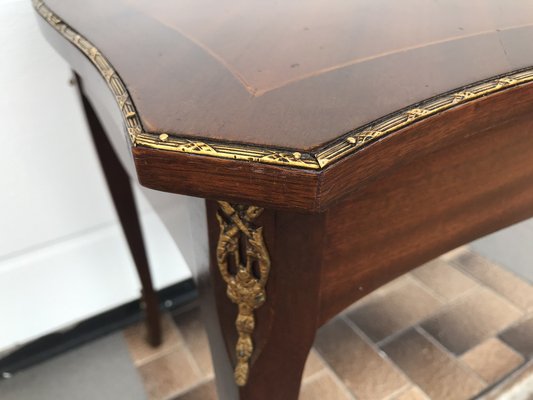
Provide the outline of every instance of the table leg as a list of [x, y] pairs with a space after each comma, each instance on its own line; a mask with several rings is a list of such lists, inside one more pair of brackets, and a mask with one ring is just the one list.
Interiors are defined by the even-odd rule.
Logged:
[[236, 399], [245, 400], [294, 400], [298, 398], [302, 372], [318, 326], [319, 306], [319, 289], [324, 217], [320, 215], [303, 215], [264, 210], [257, 207], [243, 206], [222, 202], [208, 202], [208, 219], [210, 243], [210, 272], [211, 291], [200, 291], [202, 304], [206, 308], [213, 307], [206, 298], [214, 294], [216, 302], [216, 311], [210, 314], [216, 314], [219, 325], [218, 329], [208, 327], [211, 345], [219, 346], [225, 342], [224, 351], [219, 348], [212, 348], [220, 400]]
[[130, 178], [114, 151], [110, 142], [90, 103], [81, 90], [81, 85], [78, 77], [78, 86], [87, 120], [100, 163], [102, 167], [119, 219], [138, 273], [142, 288], [142, 298], [144, 302], [146, 312], [147, 340], [154, 347], [160, 345], [162, 340], [161, 325], [158, 296], [153, 287], [149, 266], [146, 253]]

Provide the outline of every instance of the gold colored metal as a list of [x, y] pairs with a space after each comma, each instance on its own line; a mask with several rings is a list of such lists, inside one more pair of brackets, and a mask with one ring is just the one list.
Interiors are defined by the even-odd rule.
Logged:
[[353, 153], [366, 144], [428, 117], [475, 99], [512, 87], [533, 81], [533, 67], [513, 72], [465, 87], [460, 90], [435, 97], [389, 115], [385, 118], [349, 132], [328, 143], [317, 151], [295, 151], [210, 141], [200, 141], [163, 133], [152, 133], [144, 132], [136, 110], [124, 84], [112, 66], [93, 44], [79, 34], [50, 10], [41, 0], [33, 0], [34, 7], [47, 22], [88, 57], [103, 76], [114, 95], [122, 114], [132, 144], [162, 150], [175, 151], [214, 157], [310, 169], [322, 169], [348, 155]]
[[428, 117], [475, 99], [515, 86], [533, 81], [533, 67], [528, 69], [511, 73], [503, 77], [498, 77], [466, 87], [459, 91], [441, 95], [395, 113], [377, 122], [372, 123], [347, 134], [341, 139], [326, 145], [324, 149], [314, 154], [321, 169], [349, 154], [366, 144]]
[[[252, 223], [263, 211], [261, 207], [234, 205], [219, 200], [219, 210], [217, 214], [220, 230], [216, 253], [218, 267], [222, 277], [227, 285], [227, 297], [238, 306], [238, 314], [235, 325], [239, 335], [236, 347], [236, 356], [237, 362], [234, 372], [234, 378], [237, 386], [243, 386], [247, 383], [249, 372], [249, 361], [253, 352], [253, 345], [252, 336], [255, 326], [254, 311], [266, 302], [266, 293], [265, 289], [271, 265], [270, 258], [264, 241], [262, 227], [255, 227]], [[244, 255], [240, 252], [244, 247]], [[229, 266], [233, 263], [234, 270]]]

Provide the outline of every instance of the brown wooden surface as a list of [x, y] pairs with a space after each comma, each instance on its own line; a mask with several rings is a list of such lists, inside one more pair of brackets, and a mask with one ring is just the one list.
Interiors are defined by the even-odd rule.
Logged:
[[458, 129], [461, 120], [448, 123], [462, 132], [463, 140], [391, 169], [379, 178], [341, 200], [327, 211], [325, 255], [321, 292], [322, 296], [321, 315], [322, 322], [333, 316], [358, 298], [407, 271], [447, 251], [512, 224], [533, 216], [533, 111], [533, 103], [527, 113], [481, 132]]
[[[459, 147], [468, 146], [468, 138], [506, 125], [516, 119], [530, 119], [533, 114], [533, 84], [527, 84], [490, 95], [441, 113], [405, 128], [369, 145], [320, 172], [245, 162], [224, 160], [207, 157], [137, 147], [133, 149], [139, 180], [143, 185], [154, 189], [203, 197], [223, 199], [275, 208], [307, 212], [321, 212], [332, 206], [335, 202], [354, 191], [362, 191], [368, 183], [386, 176], [402, 165], [421, 159], [421, 163], [431, 162], [430, 154], [452, 144]], [[510, 142], [519, 149], [520, 143], [511, 135], [507, 135], [502, 140]]]
[[[266, 206], [272, 208], [308, 212], [318, 212], [326, 210], [332, 203], [401, 164], [411, 161], [450, 143], [463, 141], [463, 128], [471, 132], [481, 132], [528, 111], [528, 104], [533, 100], [533, 90], [530, 83], [485, 97], [441, 113], [394, 133], [360, 150], [320, 171], [316, 171], [224, 159], [151, 149], [139, 146], [132, 149], [138, 175], [142, 184], [153, 189], [214, 199], [223, 199]], [[48, 24], [40, 20], [41, 25], [46, 37], [86, 82], [86, 91], [107, 131], [111, 132], [110, 139], [121, 160], [131, 174], [136, 172], [128, 153], [121, 113], [105, 82], [87, 58]], [[333, 104], [325, 108], [320, 105], [320, 95], [314, 104], [318, 115], [324, 110], [333, 114], [337, 113], [337, 105]], [[144, 77], [143, 84], [148, 82], [165, 90], [169, 87], [157, 80], [160, 73]], [[93, 21], [79, 12], [71, 23], [77, 28], [78, 21], [83, 26]], [[168, 105], [155, 96], [149, 96], [151, 103], [158, 107]], [[401, 92], [406, 93], [423, 86], [421, 81]], [[118, 12], [113, 18], [126, 19], [136, 17]], [[265, 115], [280, 117], [285, 113], [271, 113], [265, 108]], [[109, 7], [130, 7], [118, 3], [109, 2]], [[401, 86], [398, 82], [389, 84], [392, 91]], [[70, 8], [70, 3], [58, 3], [58, 7]], [[137, 59], [128, 68], [142, 66]], [[118, 53], [126, 58], [128, 46]], [[445, 74], [437, 74], [436, 79], [443, 75], [453, 74], [455, 70], [451, 69]], [[515, 7], [506, 11], [516, 18]], [[522, 40], [512, 40], [513, 45], [520, 47]], [[350, 103], [351, 109], [359, 109], [358, 103]], [[484, 7], [492, 1], [478, 3], [478, 7]], [[94, 13], [105, 13], [107, 9], [103, 7]], [[500, 17], [508, 23], [510, 17]], [[131, 79], [124, 82], [130, 87]]]
[[370, 121], [414, 103], [467, 84], [520, 68], [533, 65], [533, 3], [528, 1], [486, 0], [473, 1], [451, 0], [437, 2], [429, 0], [378, 1], [372, 0], [337, 1], [313, 0], [304, 2], [292, 0], [278, 2], [222, 0], [162, 0], [155, 2], [144, 0], [45, 0], [46, 5], [95, 45], [110, 61], [126, 84], [140, 115], [144, 128], [150, 132], [161, 132], [302, 150], [316, 147]]
[[[253, 337], [254, 343], [254, 352], [252, 356], [250, 374], [247, 385], [240, 389], [240, 399], [261, 400], [280, 399], [297, 399], [303, 368], [314, 339], [315, 332], [319, 325], [320, 273], [323, 264], [324, 240], [324, 215], [307, 215], [281, 212], [267, 211], [257, 220], [257, 226], [264, 226], [265, 240], [273, 267], [270, 272], [267, 287], [267, 300], [263, 306], [256, 310], [256, 326]], [[208, 202], [207, 212], [210, 239], [211, 261], [210, 276], [214, 289], [222, 333], [228, 353], [234, 362], [237, 333], [235, 327], [235, 322], [237, 315], [237, 306], [230, 301], [226, 294], [226, 285], [221, 278], [216, 261], [216, 245], [218, 240], [219, 230], [215, 215], [217, 208], [216, 202]]]

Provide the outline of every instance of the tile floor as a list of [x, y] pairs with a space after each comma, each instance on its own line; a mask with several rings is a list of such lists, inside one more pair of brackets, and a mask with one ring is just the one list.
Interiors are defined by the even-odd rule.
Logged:
[[[533, 399], [533, 285], [463, 248], [423, 266], [381, 288], [358, 302], [320, 329], [306, 366], [300, 400], [382, 400], [416, 400], [420, 399], [449, 400], [471, 399], [475, 397], [500, 398], [511, 391], [518, 391], [518, 397], [507, 397], [520, 400]], [[124, 333], [131, 357], [143, 380], [150, 400], [216, 400], [211, 362], [205, 333], [196, 308], [164, 316], [165, 344], [155, 351], [143, 342], [143, 327], [139, 325], [128, 328]], [[521, 390], [517, 389], [516, 382], [524, 382]]]

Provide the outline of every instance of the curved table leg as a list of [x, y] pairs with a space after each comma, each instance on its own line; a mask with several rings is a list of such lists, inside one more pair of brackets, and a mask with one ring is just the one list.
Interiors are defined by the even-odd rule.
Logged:
[[161, 344], [162, 339], [160, 315], [158, 298], [153, 286], [136, 206], [130, 178], [114, 151], [111, 144], [88, 99], [84, 96], [79, 78], [77, 77], [78, 86], [83, 106], [100, 163], [102, 167], [110, 193], [132, 256], [135, 264], [142, 288], [142, 298], [146, 308], [147, 340], [154, 347]]
[[[270, 211], [250, 206], [243, 206], [222, 202], [207, 202], [211, 267], [200, 276], [200, 281], [208, 281], [207, 285], [200, 291], [201, 303], [207, 323], [214, 361], [219, 397], [224, 400], [232, 399], [252, 400], [297, 400], [303, 369], [318, 326], [320, 269], [323, 234], [323, 215], [303, 215]], [[220, 325], [213, 328], [213, 314]], [[214, 295], [216, 306], [208, 299]]]

